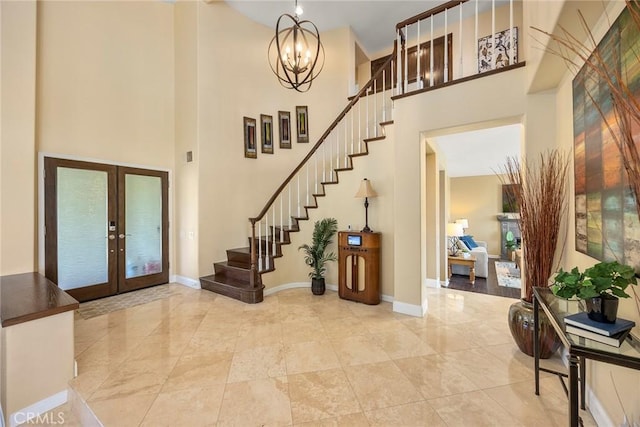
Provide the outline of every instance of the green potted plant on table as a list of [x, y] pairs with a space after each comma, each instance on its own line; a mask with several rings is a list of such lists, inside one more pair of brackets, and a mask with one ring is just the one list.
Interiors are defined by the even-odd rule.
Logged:
[[315, 222], [311, 246], [305, 243], [298, 248], [303, 249], [305, 254], [304, 262], [312, 268], [310, 273], [312, 293], [315, 295], [322, 295], [325, 291], [325, 283], [324, 274], [326, 270], [326, 263], [332, 261], [337, 261], [336, 253], [327, 251], [328, 245], [332, 243], [332, 239], [337, 231], [337, 220], [333, 218], [326, 218]]
[[601, 262], [581, 272], [576, 266], [569, 272], [560, 269], [554, 278], [554, 283], [551, 288], [554, 295], [567, 299], [577, 297], [585, 301], [588, 317], [592, 320], [607, 323], [616, 323], [619, 298], [627, 298], [631, 296], [624, 291], [630, 284], [637, 285], [634, 268], [621, 264], [616, 261], [610, 262]]
[[519, 248], [518, 247], [515, 237], [512, 231], [508, 231], [505, 235], [505, 247], [507, 251], [507, 257], [508, 259], [513, 261], [514, 259], [514, 251]]

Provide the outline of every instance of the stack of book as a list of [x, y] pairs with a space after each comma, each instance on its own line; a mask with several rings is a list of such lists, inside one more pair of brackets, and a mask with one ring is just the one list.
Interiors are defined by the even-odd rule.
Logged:
[[635, 325], [634, 321], [618, 318], [615, 323], [610, 324], [594, 321], [588, 318], [587, 312], [582, 312], [567, 316], [564, 319], [566, 332], [616, 347], [620, 346], [631, 330]]

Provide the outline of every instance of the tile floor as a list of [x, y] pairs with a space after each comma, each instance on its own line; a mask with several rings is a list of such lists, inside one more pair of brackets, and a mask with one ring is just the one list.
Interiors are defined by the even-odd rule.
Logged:
[[[314, 297], [308, 289], [286, 290], [265, 298], [265, 302], [251, 306], [212, 293], [171, 284], [174, 296], [89, 319], [76, 315], [76, 350], [79, 374], [70, 385], [104, 426], [251, 426], [274, 425], [319, 426], [567, 426], [567, 401], [557, 377], [544, 374], [541, 397], [533, 395], [533, 360], [519, 352], [511, 338], [505, 315], [513, 299], [446, 289], [429, 289], [429, 309], [427, 317], [415, 318], [393, 313], [389, 303], [369, 306], [339, 299], [336, 292]], [[77, 421], [77, 415], [69, 414], [67, 425], [90, 425], [88, 421]], [[596, 425], [588, 413], [581, 413], [587, 427]], [[78, 413], [68, 405], [64, 410]]]

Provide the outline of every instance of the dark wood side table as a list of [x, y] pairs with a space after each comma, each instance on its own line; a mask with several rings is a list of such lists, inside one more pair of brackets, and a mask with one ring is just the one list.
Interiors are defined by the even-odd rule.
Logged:
[[538, 339], [540, 326], [539, 309], [543, 310], [569, 354], [569, 371], [568, 375], [569, 383], [568, 393], [569, 401], [569, 426], [576, 427], [581, 423], [579, 416], [578, 387], [580, 381], [581, 407], [585, 410], [585, 363], [586, 359], [617, 365], [640, 371], [640, 341], [631, 334], [627, 338], [619, 348], [568, 333], [565, 330], [564, 317], [584, 310], [581, 305], [583, 301], [573, 300], [566, 300], [556, 297], [549, 288], [533, 287], [534, 301], [534, 360], [535, 394], [539, 396], [539, 374], [541, 370], [565, 377], [566, 374], [546, 369], [540, 367]]

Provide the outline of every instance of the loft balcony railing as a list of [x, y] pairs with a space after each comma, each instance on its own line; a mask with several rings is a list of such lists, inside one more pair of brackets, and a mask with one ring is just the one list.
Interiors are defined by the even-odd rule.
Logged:
[[[522, 2], [511, 0], [456, 0], [445, 3], [438, 7], [405, 20], [396, 25], [396, 42], [399, 47], [394, 53], [398, 66], [393, 74], [394, 81], [387, 80], [387, 86], [394, 86], [396, 97], [475, 77], [486, 72], [494, 72], [504, 68], [509, 69], [523, 64], [521, 54], [518, 50], [518, 28], [522, 28]], [[371, 70], [377, 70], [376, 63]]]
[[[518, 65], [516, 24], [521, 21], [521, 12], [518, 20], [514, 19], [514, 0], [459, 0], [450, 2], [396, 24], [397, 37], [391, 54], [377, 61], [371, 77], [340, 113], [302, 160], [279, 186], [258, 214], [250, 218], [251, 286], [261, 287], [261, 273], [273, 270], [273, 257], [277, 256], [286, 231], [296, 229], [298, 219], [307, 219], [307, 208], [317, 207], [316, 197], [324, 195], [324, 185], [338, 182], [338, 171], [352, 169], [352, 158], [367, 154], [366, 142], [382, 137], [383, 125], [392, 121], [393, 103], [396, 98], [475, 76], [481, 72], [509, 68]], [[485, 62], [478, 62], [478, 39], [483, 37], [482, 46], [485, 50], [479, 58]]]

